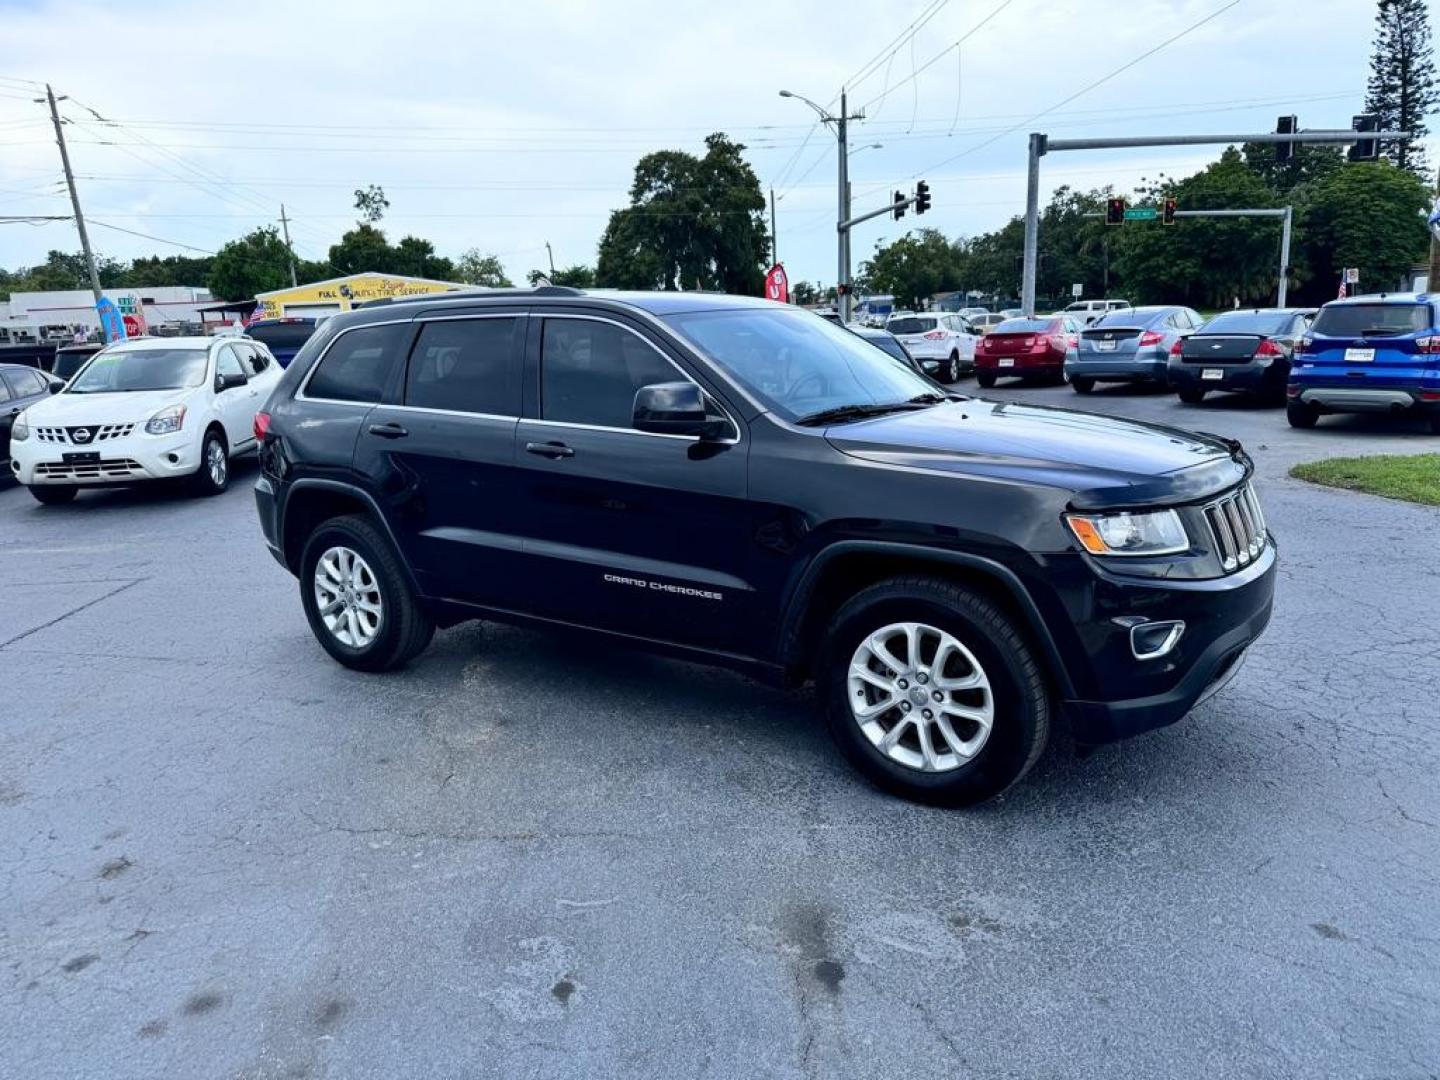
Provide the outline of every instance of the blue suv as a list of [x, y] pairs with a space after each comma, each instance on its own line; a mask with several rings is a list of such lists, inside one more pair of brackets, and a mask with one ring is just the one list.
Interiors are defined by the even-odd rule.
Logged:
[[1287, 418], [1292, 427], [1312, 428], [1322, 413], [1351, 412], [1418, 413], [1427, 417], [1432, 432], [1440, 433], [1440, 297], [1423, 294], [1380, 295], [1333, 301], [1323, 306], [1310, 329], [1298, 345], [1287, 390]]

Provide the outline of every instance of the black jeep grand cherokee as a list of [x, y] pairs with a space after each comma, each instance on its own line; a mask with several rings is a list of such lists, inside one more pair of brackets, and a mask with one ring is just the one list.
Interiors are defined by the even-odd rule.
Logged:
[[424, 650], [435, 628], [478, 617], [600, 632], [690, 659], [729, 665], [775, 680], [816, 679], [832, 733], [849, 759], [881, 786], [919, 800], [967, 804], [996, 794], [1018, 779], [1042, 752], [1056, 707], [1069, 711], [1079, 743], [1098, 743], [1174, 722], [1228, 679], [1271, 615], [1275, 556], [1239, 445], [1189, 433], [1086, 414], [956, 397], [850, 332], [794, 307], [725, 295], [604, 293], [549, 287], [528, 291], [460, 293], [385, 303], [331, 319], [295, 359], [257, 422], [263, 472], [255, 491], [263, 531], [274, 556], [299, 579], [305, 612], [320, 643], [340, 663], [367, 671], [395, 668]]

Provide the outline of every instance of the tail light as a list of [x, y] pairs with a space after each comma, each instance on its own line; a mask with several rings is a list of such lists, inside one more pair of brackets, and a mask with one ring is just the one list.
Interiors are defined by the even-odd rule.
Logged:
[[1183, 350], [1183, 339], [1178, 339], [1171, 347], [1169, 351], [1169, 356], [1178, 358], [1182, 356]]
[[1301, 389], [1297, 383], [1287, 383], [1286, 390], [1287, 397], [1292, 398], [1300, 397]]
[[1273, 341], [1269, 339], [1263, 340], [1254, 354], [1256, 358], [1265, 357], [1283, 357], [1285, 352]]
[[1440, 391], [1434, 391], [1422, 390], [1417, 393], [1420, 400], [1426, 402], [1440, 402]]
[[271, 419], [270, 414], [262, 411], [255, 414], [253, 422], [253, 433], [255, 438], [258, 443], [263, 443], [269, 431]]
[[1164, 338], [1164, 334], [1160, 331], [1150, 330], [1143, 333], [1139, 340], [1139, 347], [1146, 347], [1161, 344]]
[[1309, 337], [1302, 337], [1295, 346], [1295, 356], [1303, 355], [1309, 352], [1313, 346], [1313, 339]]
[[1067, 339], [1065, 335], [1061, 333], [1057, 333], [1050, 336], [1048, 339], [1049, 346], [1062, 352], [1066, 351], [1067, 343]]
[[1424, 354], [1440, 354], [1440, 335], [1424, 336], [1420, 337], [1415, 340], [1416, 352]]
[[935, 330], [926, 333], [922, 336], [927, 340], [943, 340], [946, 335], [944, 331], [939, 330]]

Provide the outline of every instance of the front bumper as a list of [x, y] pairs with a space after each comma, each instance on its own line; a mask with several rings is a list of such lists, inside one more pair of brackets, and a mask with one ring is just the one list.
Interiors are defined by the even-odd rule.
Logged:
[[[150, 436], [138, 430], [128, 436], [80, 445], [45, 442], [34, 436], [11, 444], [11, 471], [16, 481], [27, 486], [59, 485], [90, 487], [180, 478], [195, 473], [201, 464], [200, 441], [195, 432], [183, 431], [161, 436]], [[96, 454], [99, 460], [66, 462], [66, 454]]]
[[[1272, 536], [1261, 554], [1250, 566], [1221, 578], [1186, 581], [1140, 581], [1102, 571], [1086, 618], [1079, 628], [1092, 667], [1091, 696], [1065, 702], [1078, 743], [1105, 743], [1174, 723], [1234, 677], [1247, 647], [1261, 635], [1271, 619], [1277, 554]], [[1119, 621], [1136, 617], [1152, 621], [1181, 620], [1186, 629], [1171, 652], [1156, 660], [1137, 660], [1132, 652], [1129, 629]]]

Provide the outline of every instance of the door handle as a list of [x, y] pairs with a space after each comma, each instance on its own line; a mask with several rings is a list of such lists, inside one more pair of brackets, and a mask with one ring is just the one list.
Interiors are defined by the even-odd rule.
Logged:
[[408, 430], [397, 422], [370, 425], [368, 429], [370, 434], [389, 439], [401, 438], [408, 435]]
[[526, 452], [553, 459], [573, 457], [575, 453], [573, 449], [560, 442], [549, 442], [545, 443], [527, 442], [525, 448]]

